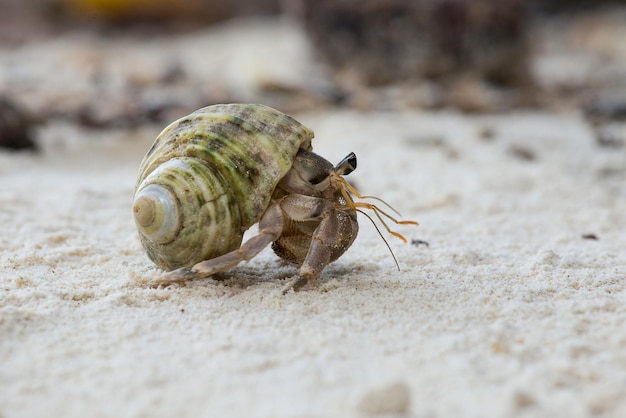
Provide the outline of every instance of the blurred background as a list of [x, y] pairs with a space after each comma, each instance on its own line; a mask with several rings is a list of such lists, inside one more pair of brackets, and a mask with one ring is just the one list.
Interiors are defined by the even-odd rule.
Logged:
[[58, 120], [92, 130], [136, 128], [147, 124], [165, 124], [200, 107], [220, 102], [262, 102], [288, 113], [324, 108], [345, 107], [362, 111], [419, 109], [432, 111], [445, 110], [482, 114], [529, 110], [580, 113], [590, 125], [600, 146], [621, 147], [626, 145], [626, 1], [612, 0], [259, 0], [252, 2], [239, 0], [37, 0], [0, 0], [0, 146], [9, 149], [38, 149], [37, 127]]

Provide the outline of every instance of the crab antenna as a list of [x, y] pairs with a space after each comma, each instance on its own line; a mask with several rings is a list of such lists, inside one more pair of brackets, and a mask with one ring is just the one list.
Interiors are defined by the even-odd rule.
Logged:
[[382, 234], [380, 230], [372, 218], [365, 212], [361, 210], [357, 209], [355, 210], [359, 212], [366, 216], [371, 222], [377, 231], [379, 235], [384, 242], [393, 258], [395, 264], [398, 270], [400, 272], [400, 268], [397, 260], [389, 244]]
[[346, 198], [347, 193], [346, 190], [350, 192], [359, 198], [372, 198], [380, 201], [383, 203], [396, 213], [399, 212], [381, 199], [373, 196], [363, 196], [342, 177], [339, 178], [345, 188], [342, 188], [342, 193], [347, 200], [352, 202], [355, 207], [362, 207], [368, 209], [373, 210], [376, 215], [388, 232], [404, 241], [406, 243], [407, 241], [405, 237], [398, 233], [391, 230], [382, 218], [381, 214], [397, 224], [419, 225], [417, 221], [404, 221], [398, 220], [386, 212], [375, 205], [367, 202], [355, 202], [351, 199]]
[[[358, 208], [365, 208], [373, 211], [376, 216], [390, 234], [398, 238], [407, 244], [407, 239], [401, 234], [392, 230], [383, 219], [383, 215], [397, 224], [402, 224], [419, 225], [414, 221], [406, 221], [398, 220], [372, 203], [364, 202], [355, 202], [350, 193], [360, 199], [364, 199], [368, 198], [380, 201], [401, 217], [400, 213], [383, 200], [374, 196], [365, 196], [361, 194], [340, 175], [338, 173], [337, 178], [343, 187], [339, 188], [342, 195], [346, 202], [346, 205], [361, 213], [367, 217], [375, 228], [377, 232], [384, 242], [390, 252], [398, 270], [400, 270], [398, 262], [388, 242], [382, 234], [380, 229], [371, 216]], [[337, 167], [344, 166], [349, 159], [354, 154], [351, 154], [342, 161]]]
[[384, 200], [375, 196], [367, 195], [363, 195], [358, 192], [353, 186], [349, 184], [349, 182], [342, 177], [339, 178], [341, 182], [348, 191], [360, 199], [373, 199], [378, 201], [382, 203], [390, 209], [399, 216], [402, 216], [399, 212]]
[[372, 210], [384, 226], [387, 231], [394, 236], [400, 239], [406, 243], [407, 239], [402, 235], [394, 231], [388, 226], [384, 220], [381, 215], [382, 214], [392, 221], [397, 224], [401, 224], [418, 225], [418, 223], [414, 221], [400, 221], [395, 218], [373, 204], [365, 202], [354, 202], [345, 188], [341, 188], [341, 192], [344, 198], [348, 204], [356, 209], [360, 207]]
[[400, 239], [404, 242], [408, 242], [406, 238], [401, 234], [392, 230], [386, 223], [380, 214], [384, 215], [393, 221], [398, 224], [418, 224], [413, 221], [398, 221], [386, 213], [376, 206], [368, 203], [362, 202], [355, 202], [354, 204], [355, 206], [372, 210], [388, 232], [392, 235]]

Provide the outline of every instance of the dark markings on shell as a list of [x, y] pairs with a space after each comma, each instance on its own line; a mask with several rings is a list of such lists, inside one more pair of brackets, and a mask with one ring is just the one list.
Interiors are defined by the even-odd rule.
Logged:
[[[262, 105], [234, 104], [208, 106], [180, 119], [164, 129], [146, 155], [142, 163], [136, 189], [136, 195], [152, 181], [170, 183], [179, 202], [175, 205], [180, 212], [181, 225], [175, 239], [166, 245], [154, 243], [142, 234], [142, 243], [155, 263], [165, 269], [190, 266], [200, 261], [218, 256], [240, 246], [244, 231], [257, 222], [269, 204], [275, 187], [289, 169], [299, 148], [310, 150], [313, 133], [294, 119], [278, 111]], [[158, 171], [163, 177], [150, 175], [161, 166], [170, 168]]]
[[146, 155], [146, 158], [152, 155], [155, 150], [157, 147], [157, 142], [154, 142], [150, 148]]

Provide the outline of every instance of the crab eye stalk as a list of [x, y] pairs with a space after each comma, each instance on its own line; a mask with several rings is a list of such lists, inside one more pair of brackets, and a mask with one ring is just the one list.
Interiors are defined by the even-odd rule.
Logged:
[[357, 159], [355, 154], [352, 152], [349, 154], [335, 166], [335, 172], [339, 175], [348, 175], [357, 168]]

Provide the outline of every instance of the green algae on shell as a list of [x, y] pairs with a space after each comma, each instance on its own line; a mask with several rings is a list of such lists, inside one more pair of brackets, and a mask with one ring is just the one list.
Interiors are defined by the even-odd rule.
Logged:
[[142, 244], [152, 261], [160, 267], [167, 270], [191, 266], [201, 261], [222, 255], [239, 247], [245, 231], [257, 222], [269, 204], [276, 185], [291, 167], [299, 148], [310, 150], [313, 132], [289, 116], [269, 107], [258, 104], [229, 104], [204, 107], [172, 123], [161, 132], [142, 162], [136, 187], [133, 211]]

